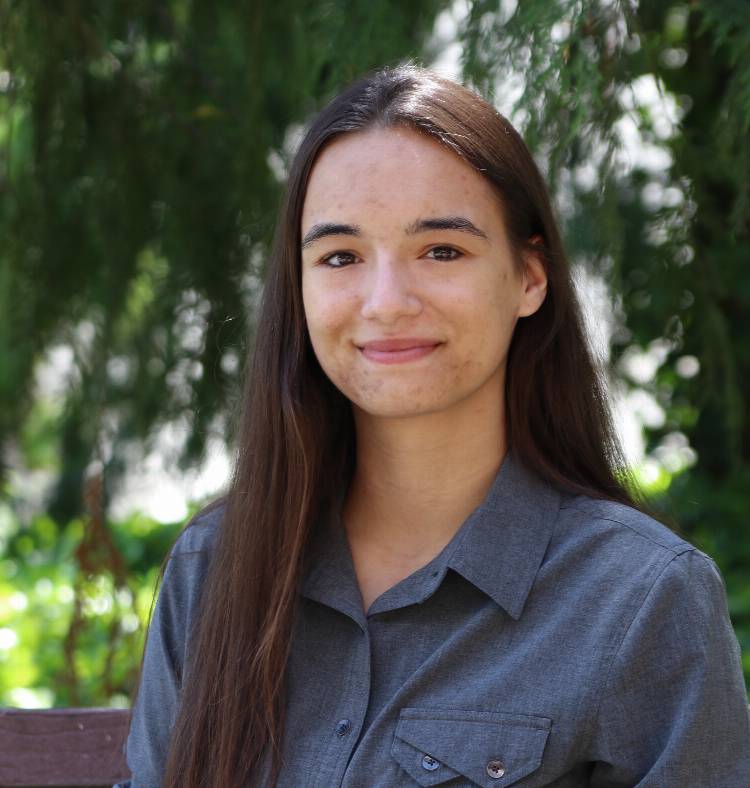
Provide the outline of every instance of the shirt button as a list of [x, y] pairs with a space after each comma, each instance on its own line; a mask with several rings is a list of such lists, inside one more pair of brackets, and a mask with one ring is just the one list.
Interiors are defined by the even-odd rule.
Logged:
[[505, 766], [501, 760], [495, 759], [488, 761], [486, 771], [489, 777], [493, 779], [499, 779], [503, 777], [506, 771]]
[[421, 764], [424, 769], [429, 771], [433, 771], [437, 769], [440, 765], [440, 763], [429, 755], [427, 754], [423, 756]]
[[348, 734], [351, 728], [351, 724], [350, 720], [346, 719], [342, 719], [337, 722], [335, 730], [338, 737], [342, 737]]

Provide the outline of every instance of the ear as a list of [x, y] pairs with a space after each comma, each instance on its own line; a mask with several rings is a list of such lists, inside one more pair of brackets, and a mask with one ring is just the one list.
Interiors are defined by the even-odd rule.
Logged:
[[518, 317], [524, 317], [532, 315], [540, 308], [545, 299], [547, 291], [547, 276], [544, 255], [544, 241], [541, 235], [534, 235], [529, 240], [529, 246], [523, 252], [524, 265], [523, 280], [524, 287], [519, 308]]

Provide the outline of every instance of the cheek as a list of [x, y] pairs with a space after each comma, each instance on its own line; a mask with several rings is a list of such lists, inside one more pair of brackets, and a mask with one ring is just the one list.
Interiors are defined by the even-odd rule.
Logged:
[[518, 306], [517, 295], [513, 287], [514, 279], [504, 271], [491, 281], [485, 282], [483, 287], [478, 287], [469, 294], [457, 297], [453, 302], [455, 313], [462, 327], [460, 334], [462, 347], [462, 371], [466, 373], [486, 367], [493, 367], [502, 361], [507, 352], [515, 325]]
[[326, 337], [340, 330], [345, 322], [346, 306], [346, 300], [341, 293], [316, 283], [303, 283], [303, 302], [307, 324], [314, 345], [316, 341], [325, 341]]
[[337, 387], [347, 387], [350, 378], [354, 335], [352, 330], [355, 307], [351, 299], [341, 289], [333, 290], [329, 287], [320, 287], [317, 282], [303, 287], [303, 297], [307, 326], [313, 350], [322, 369]]
[[512, 272], [504, 268], [498, 273], [496, 280], [487, 290], [487, 310], [494, 318], [493, 323], [500, 329], [502, 334], [511, 333], [516, 321], [520, 304], [521, 289], [521, 282]]

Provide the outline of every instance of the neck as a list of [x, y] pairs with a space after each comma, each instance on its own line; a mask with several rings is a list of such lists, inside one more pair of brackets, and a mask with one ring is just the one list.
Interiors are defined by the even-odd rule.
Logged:
[[484, 500], [507, 451], [502, 389], [478, 402], [475, 397], [446, 411], [405, 418], [378, 418], [354, 408], [357, 435], [357, 457], [355, 473], [348, 491], [342, 515], [350, 541], [398, 559], [413, 560], [434, 555], [450, 540], [466, 518]]

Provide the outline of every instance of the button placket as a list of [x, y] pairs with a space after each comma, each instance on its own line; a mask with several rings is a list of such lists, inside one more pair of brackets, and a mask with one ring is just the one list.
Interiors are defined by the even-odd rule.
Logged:
[[337, 742], [333, 749], [338, 751], [335, 768], [331, 773], [320, 774], [314, 788], [328, 788], [333, 785], [338, 786], [349, 784], [346, 777], [347, 771], [351, 766], [353, 773], [356, 769], [356, 750], [364, 721], [366, 717], [367, 702], [370, 692], [371, 669], [370, 658], [370, 644], [368, 630], [365, 628], [361, 630], [360, 641], [357, 647], [357, 662], [348, 672], [346, 689], [341, 695], [363, 707], [361, 711], [356, 707], [352, 708], [349, 703], [340, 711], [351, 712], [353, 716], [340, 719], [336, 724], [335, 729]]

